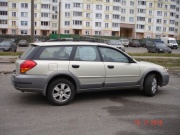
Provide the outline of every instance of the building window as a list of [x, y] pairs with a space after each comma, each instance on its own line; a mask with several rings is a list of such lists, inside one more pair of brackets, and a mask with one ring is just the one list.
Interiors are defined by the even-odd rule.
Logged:
[[50, 4], [41, 4], [41, 8], [46, 9], [50, 9]]
[[163, 23], [166, 24], [167, 24], [167, 20], [164, 20]]
[[175, 24], [175, 20], [170, 20], [169, 23], [171, 24]]
[[150, 9], [149, 13], [150, 17], [152, 15], [152, 11]]
[[169, 31], [174, 32], [174, 27], [169, 27]]
[[176, 19], [179, 19], [179, 15], [176, 15]]
[[28, 3], [21, 3], [21, 8], [28, 8]]
[[7, 24], [7, 20], [0, 20], [0, 24]]
[[102, 14], [100, 13], [96, 13], [96, 19], [101, 19], [102, 18]]
[[74, 11], [73, 13], [73, 17], [74, 16], [82, 17], [82, 12]]
[[130, 14], [134, 14], [134, 9], [130, 9], [130, 13], [129, 11]]
[[145, 17], [137, 17], [137, 21], [145, 21]]
[[52, 10], [55, 11], [57, 11], [57, 6], [52, 6]]
[[36, 29], [34, 32], [35, 36], [37, 33]]
[[13, 30], [12, 28], [12, 34], [16, 34], [16, 30]]
[[65, 17], [68, 18], [70, 17], [70, 12], [65, 12]]
[[6, 2], [0, 2], [0, 6], [7, 7], [8, 5], [8, 3]]
[[166, 27], [163, 27], [163, 32], [166, 32]]
[[106, 11], [109, 11], [109, 6], [106, 6]]
[[55, 28], [57, 27], [57, 23], [52, 23], [52, 27]]
[[70, 4], [65, 4], [65, 9], [70, 9]]
[[156, 35], [156, 38], [159, 39], [161, 38], [161, 35]]
[[34, 22], [34, 26], [37, 26], [37, 22]]
[[90, 27], [90, 22], [86, 22], [86, 27]]
[[105, 28], [108, 28], [109, 27], [109, 23], [105, 23]]
[[70, 21], [65, 21], [64, 24], [65, 26], [69, 26], [70, 25]]
[[111, 0], [106, 0], [106, 3], [109, 3], [110, 1]]
[[37, 13], [34, 13], [34, 17], [37, 18]]
[[73, 20], [73, 25], [82, 25], [82, 21], [77, 20]]
[[148, 26], [148, 30], [151, 30], [151, 26]]
[[157, 19], [156, 23], [157, 22], [159, 24], [163, 23], [162, 22], [162, 19]]
[[86, 18], [90, 18], [90, 13], [86, 13]]
[[105, 16], [106, 21], [107, 20], [109, 20], [109, 15], [107, 13]]
[[21, 12], [21, 17], [28, 17], [28, 12]]
[[73, 3], [73, 7], [81, 7], [81, 3]]
[[102, 5], [96, 5], [96, 9], [98, 10], [102, 10]]
[[123, 16], [121, 16], [121, 21], [124, 22], [125, 22], [125, 17]]
[[149, 18], [148, 19], [148, 23], [151, 23], [151, 20], [153, 19]]
[[176, 9], [176, 5], [170, 5], [170, 9]]
[[130, 5], [134, 5], [134, 2], [132, 1], [130, 1]]
[[90, 10], [90, 4], [87, 4], [86, 9], [89, 10]]
[[158, 3], [157, 7], [158, 5], [158, 8], [162, 8], [162, 3]]
[[149, 3], [149, 7], [153, 7], [153, 3]]
[[41, 21], [41, 26], [49, 26], [49, 22], [47, 21]]
[[122, 5], [126, 5], [126, 1], [124, 0], [122, 0]]
[[156, 31], [161, 31], [161, 27], [157, 26], [156, 29]]
[[89, 31], [87, 31], [86, 30], [85, 35], [89, 35]]
[[101, 35], [101, 31], [95, 31], [95, 35]]
[[146, 5], [146, 1], [138, 1], [138, 5]]
[[57, 0], [52, 0], [53, 3], [57, 3]]
[[95, 27], [101, 27], [101, 22], [95, 22]]
[[138, 13], [146, 13], [146, 10], [144, 9], [138, 9]]
[[167, 12], [164, 12], [164, 17], [167, 17]]
[[122, 7], [121, 12], [121, 13], [125, 14], [126, 13], [126, 9], [123, 9]]
[[113, 0], [113, 2], [121, 3], [120, 2], [122, 1], [120, 0]]
[[134, 17], [129, 17], [129, 22], [134, 22]]
[[120, 7], [118, 6], [113, 6], [113, 10], [116, 11], [120, 11]]
[[144, 25], [137, 25], [137, 29], [144, 29]]
[[120, 19], [120, 15], [114, 14], [113, 15], [113, 19]]
[[49, 13], [42, 12], [41, 15], [41, 17], [49, 17]]
[[175, 17], [175, 13], [174, 12], [170, 12], [170, 16], [173, 17]]
[[16, 26], [16, 21], [12, 21], [12, 26]]
[[21, 26], [28, 26], [28, 21], [21, 21]]
[[16, 12], [12, 12], [12, 17], [16, 17]]
[[167, 9], [168, 9], [168, 5], [164, 5], [164, 8]]
[[69, 30], [64, 30], [65, 35], [66, 34], [69, 34]]
[[34, 9], [37, 9], [37, 4], [34, 4]]
[[162, 11], [157, 11], [157, 15], [160, 16], [162, 16]]
[[21, 30], [21, 34], [23, 34], [27, 35], [27, 30]]
[[178, 22], [175, 22], [175, 25], [178, 26]]
[[7, 11], [0, 11], [0, 15], [7, 15]]
[[16, 8], [16, 3], [12, 3], [12, 8]]
[[57, 20], [57, 15], [52, 15], [52, 19]]
[[119, 23], [112, 23], [112, 27], [119, 27]]

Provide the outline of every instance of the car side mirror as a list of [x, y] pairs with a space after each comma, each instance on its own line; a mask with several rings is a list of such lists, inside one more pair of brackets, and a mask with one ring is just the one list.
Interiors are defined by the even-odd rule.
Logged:
[[129, 57], [129, 61], [130, 63], [134, 63], [134, 61], [132, 57]]

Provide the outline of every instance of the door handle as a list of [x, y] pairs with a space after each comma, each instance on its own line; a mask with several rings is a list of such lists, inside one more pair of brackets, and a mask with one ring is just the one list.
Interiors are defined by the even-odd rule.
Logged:
[[79, 68], [81, 66], [77, 65], [72, 65], [73, 68]]
[[113, 65], [109, 65], [107, 66], [109, 69], [113, 69], [115, 67]]

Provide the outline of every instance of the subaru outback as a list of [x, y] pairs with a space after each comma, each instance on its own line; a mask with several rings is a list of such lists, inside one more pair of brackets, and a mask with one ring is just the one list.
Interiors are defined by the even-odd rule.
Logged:
[[169, 75], [166, 69], [159, 65], [147, 62], [141, 62], [137, 61], [130, 56], [126, 53], [112, 46], [105, 44], [100, 43], [84, 42], [62, 41], [64, 42], [51, 42], [31, 43], [29, 47], [20, 57], [15, 63], [16, 64], [16, 68], [13, 73], [11, 79], [14, 88], [23, 92], [39, 92], [46, 96], [50, 103], [57, 105], [64, 105], [70, 103], [73, 99], [76, 94], [80, 92], [99, 90], [126, 89], [124, 88], [137, 88], [141, 90], [148, 96], [154, 96], [157, 92], [159, 86], [163, 86], [168, 84], [169, 80]]

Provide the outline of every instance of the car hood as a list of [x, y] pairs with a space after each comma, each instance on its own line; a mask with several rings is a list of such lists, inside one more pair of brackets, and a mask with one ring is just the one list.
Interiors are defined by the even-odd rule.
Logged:
[[137, 63], [138, 63], [141, 70], [141, 71], [145, 70], [150, 69], [162, 70], [165, 68], [162, 66], [154, 63], [143, 61], [137, 61]]
[[11, 47], [9, 46], [0, 46], [0, 49], [9, 49]]
[[171, 50], [169, 47], [165, 47], [157, 46], [158, 49], [162, 49]]

